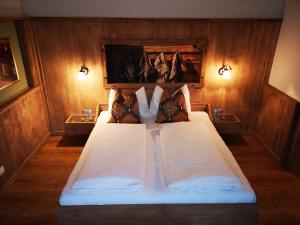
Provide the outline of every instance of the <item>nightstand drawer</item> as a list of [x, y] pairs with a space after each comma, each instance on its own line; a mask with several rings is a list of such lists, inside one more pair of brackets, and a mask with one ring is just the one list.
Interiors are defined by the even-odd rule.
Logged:
[[219, 123], [215, 124], [216, 129], [221, 133], [227, 133], [238, 134], [240, 131], [240, 123]]
[[88, 115], [90, 116], [79, 114], [73, 114], [69, 116], [65, 123], [65, 135], [89, 135], [94, 127], [94, 123], [95, 115]]
[[239, 118], [236, 115], [232, 114], [223, 114], [213, 118], [213, 123], [219, 133], [238, 134], [239, 134], [240, 130], [241, 122]]
[[72, 123], [74, 124], [68, 123], [70, 124], [65, 124], [65, 133], [68, 135], [81, 135], [90, 134], [90, 133], [94, 127], [94, 124], [86, 124]]

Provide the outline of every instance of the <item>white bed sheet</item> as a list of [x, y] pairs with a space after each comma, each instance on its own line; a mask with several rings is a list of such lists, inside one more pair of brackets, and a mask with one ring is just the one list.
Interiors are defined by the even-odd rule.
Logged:
[[219, 191], [206, 193], [200, 192], [190, 192], [180, 193], [168, 191], [163, 172], [163, 165], [162, 154], [159, 135], [159, 125], [154, 123], [154, 119], [149, 119], [145, 121], [147, 129], [146, 130], [146, 171], [144, 180], [144, 190], [137, 192], [125, 193], [121, 191], [118, 193], [99, 194], [95, 193], [76, 193], [71, 189], [76, 180], [87, 155], [93, 144], [97, 131], [101, 125], [106, 123], [110, 116], [108, 112], [102, 111], [98, 120], [84, 148], [82, 153], [65, 186], [60, 198], [60, 203], [62, 206], [75, 205], [102, 205], [125, 204], [182, 204], [213, 203], [252, 203], [256, 202], [256, 197], [254, 192], [238, 165], [230, 151], [219, 135], [205, 112], [192, 112], [189, 119], [193, 122], [201, 121], [206, 124], [213, 139], [221, 155], [226, 162], [242, 183], [242, 187], [238, 190], [234, 191]]
[[[90, 149], [85, 161], [75, 182], [72, 187], [74, 192], [87, 193], [93, 192], [96, 193], [110, 193], [115, 192], [119, 193], [120, 191], [129, 192], [139, 191], [143, 187], [145, 172], [145, 147], [146, 128], [145, 124], [116, 124], [108, 123], [102, 125], [98, 132], [94, 133], [94, 141], [91, 149]], [[133, 145], [127, 143], [129, 143], [136, 143]]]
[[166, 179], [167, 187], [170, 191], [189, 192], [207, 192], [205, 193], [220, 191], [232, 191], [237, 190], [241, 187], [241, 183], [239, 179], [229, 166], [220, 153], [211, 137], [209, 130], [204, 122], [183, 122], [181, 123], [170, 123], [160, 124], [160, 136], [163, 155], [164, 173]]

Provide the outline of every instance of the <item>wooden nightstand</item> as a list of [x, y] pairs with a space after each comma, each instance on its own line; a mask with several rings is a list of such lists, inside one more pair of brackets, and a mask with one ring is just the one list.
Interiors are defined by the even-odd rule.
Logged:
[[236, 115], [232, 114], [222, 114], [217, 117], [213, 116], [213, 123], [219, 133], [232, 134], [239, 134], [240, 132], [241, 121], [240, 120]]
[[94, 127], [95, 120], [95, 116], [94, 114], [90, 115], [78, 114], [71, 114], [65, 122], [65, 134], [68, 135], [89, 135], [92, 130]]

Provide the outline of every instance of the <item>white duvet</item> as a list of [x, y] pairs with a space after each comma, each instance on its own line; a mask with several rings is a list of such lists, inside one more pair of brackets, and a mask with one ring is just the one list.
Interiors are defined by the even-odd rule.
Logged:
[[[104, 111], [100, 115], [75, 167], [72, 172], [60, 197], [60, 205], [102, 205], [125, 204], [187, 204], [210, 203], [245, 203], [256, 202], [255, 194], [227, 146], [219, 135], [205, 112], [191, 112], [190, 118], [191, 122], [186, 122], [187, 127], [181, 123], [161, 125], [154, 123], [155, 118], [146, 121], [147, 125], [141, 124], [134, 125], [126, 124], [111, 124], [114, 128], [105, 127], [110, 117], [110, 112]], [[231, 191], [224, 191], [227, 187], [217, 191], [204, 192], [205, 188], [199, 190], [199, 179], [193, 179], [184, 170], [180, 172], [176, 167], [184, 168], [184, 162], [195, 161], [198, 156], [207, 153], [193, 152], [182, 155], [182, 150], [192, 144], [175, 142], [175, 150], [180, 152], [180, 156], [172, 155], [173, 152], [167, 153], [179, 162], [171, 167], [177, 169], [176, 174], [166, 173], [164, 167], [165, 161], [164, 159], [160, 133], [164, 135], [163, 126], [174, 126], [171, 130], [179, 135], [191, 132], [197, 139], [193, 146], [209, 141], [215, 144], [220, 155], [213, 159], [205, 159], [204, 163], [215, 170], [219, 167], [220, 163], [230, 167], [232, 172], [223, 173], [223, 169], [217, 176], [212, 176], [209, 189], [214, 191], [213, 182], [220, 188], [220, 180], [225, 179], [221, 182], [230, 182], [236, 173], [237, 178], [242, 184], [241, 188]], [[190, 123], [204, 123], [208, 129], [210, 136], [206, 137], [200, 127], [194, 128]], [[180, 185], [186, 189], [176, 189], [185, 191], [176, 191], [169, 189], [173, 184]], [[109, 155], [105, 158], [98, 157], [97, 150]], [[132, 167], [129, 171], [123, 169], [123, 164], [126, 169], [129, 162]], [[174, 178], [175, 183], [166, 182], [167, 178]], [[206, 180], [210, 179], [205, 175], [205, 171], [201, 171], [203, 176]], [[112, 145], [121, 147], [112, 151]], [[145, 132], [146, 145], [142, 144]], [[146, 156], [144, 157], [144, 150], [143, 145], [146, 149]], [[143, 159], [147, 162], [142, 163]]]
[[102, 124], [99, 128], [95, 135], [93, 143], [91, 143], [89, 152], [77, 178], [72, 187], [72, 192], [85, 193], [99, 193], [128, 192], [134, 192], [138, 191], [143, 187], [143, 183], [145, 172], [145, 141], [146, 131], [145, 124]]
[[164, 174], [167, 187], [169, 190], [179, 192], [205, 192], [228, 191], [233, 191], [239, 189], [241, 186], [241, 182], [226, 162], [219, 151], [205, 123], [201, 122], [179, 122], [181, 123], [160, 124], [160, 137], [163, 154]]

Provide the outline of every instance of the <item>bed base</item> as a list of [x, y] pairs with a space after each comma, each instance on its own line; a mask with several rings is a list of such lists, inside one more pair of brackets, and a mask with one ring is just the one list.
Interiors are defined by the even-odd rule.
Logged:
[[258, 214], [258, 203], [246, 204], [181, 204], [137, 205], [116, 205], [94, 206], [61, 206], [59, 209], [59, 224], [62, 225], [197, 225], [256, 225]]

